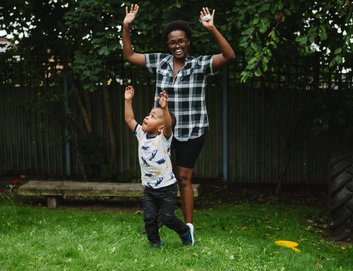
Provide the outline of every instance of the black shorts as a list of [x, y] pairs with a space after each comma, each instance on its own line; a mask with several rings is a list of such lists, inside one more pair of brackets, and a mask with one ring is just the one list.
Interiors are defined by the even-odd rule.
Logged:
[[175, 161], [177, 166], [193, 169], [196, 162], [196, 160], [200, 153], [204, 144], [206, 134], [204, 134], [200, 137], [195, 139], [191, 139], [187, 141], [178, 141], [177, 139], [173, 138], [172, 145], [172, 150], [174, 151], [175, 155]]

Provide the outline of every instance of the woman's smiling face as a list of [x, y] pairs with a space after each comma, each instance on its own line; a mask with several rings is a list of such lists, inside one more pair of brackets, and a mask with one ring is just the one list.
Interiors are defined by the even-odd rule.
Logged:
[[168, 41], [167, 43], [171, 53], [173, 54], [175, 58], [183, 59], [184, 58], [188, 56], [188, 50], [190, 43], [189, 39], [186, 37], [186, 33], [184, 31], [180, 30], [176, 30], [171, 32], [168, 34]]

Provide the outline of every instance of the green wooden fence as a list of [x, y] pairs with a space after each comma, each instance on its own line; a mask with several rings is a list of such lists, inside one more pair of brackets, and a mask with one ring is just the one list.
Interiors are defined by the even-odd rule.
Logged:
[[[294, 68], [288, 65], [281, 72], [277, 72], [268, 80], [263, 79], [250, 81], [246, 84], [239, 84], [239, 67], [230, 67], [227, 82], [227, 145], [227, 180], [245, 183], [276, 183], [282, 177], [284, 183], [306, 183], [325, 184], [327, 180], [327, 169], [329, 158], [333, 152], [353, 149], [350, 138], [343, 138], [342, 131], [333, 129], [318, 137], [311, 133], [310, 115], [311, 106], [323, 92], [333, 88], [332, 82], [339, 86], [338, 92], [352, 91], [352, 81], [341, 77], [335, 81], [327, 74], [322, 75], [319, 84], [313, 80], [315, 73], [303, 64]], [[38, 87], [34, 88], [14, 86], [6, 84], [0, 86], [0, 173], [23, 173], [53, 177], [64, 177], [67, 173], [66, 163], [69, 155], [72, 176], [80, 176], [80, 170], [73, 145], [70, 145], [70, 153], [65, 152], [65, 128], [56, 121], [55, 116], [43, 116], [32, 110], [30, 104], [37, 100], [40, 93], [50, 93], [49, 97], [63, 94], [63, 84], [58, 84], [54, 87]], [[224, 178], [223, 142], [224, 118], [223, 111], [222, 76], [210, 80], [207, 91], [207, 103], [210, 120], [210, 129], [203, 149], [195, 167], [195, 176], [203, 178]], [[135, 139], [124, 123], [123, 112], [123, 85], [117, 83], [110, 85], [111, 102], [114, 118], [118, 154], [117, 167], [120, 172], [138, 172], [137, 152]], [[143, 83], [135, 79], [136, 96], [134, 103], [136, 117], [139, 121], [152, 108], [153, 92], [153, 82]], [[94, 131], [103, 138], [107, 138], [102, 93], [96, 91], [92, 100]], [[302, 125], [301, 129], [297, 129], [297, 137], [303, 140], [294, 140], [288, 132], [294, 129], [298, 125]], [[288, 157], [286, 174], [281, 176], [281, 169]], [[72, 111], [78, 111], [75, 105], [71, 100], [69, 106]], [[103, 157], [107, 158], [108, 144], [102, 151]], [[87, 173], [92, 177], [96, 174], [92, 171]]]

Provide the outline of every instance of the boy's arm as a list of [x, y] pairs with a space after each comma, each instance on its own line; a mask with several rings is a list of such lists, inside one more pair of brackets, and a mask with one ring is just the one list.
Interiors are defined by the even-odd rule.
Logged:
[[123, 56], [125, 60], [133, 64], [135, 64], [142, 67], [146, 67], [146, 63], [145, 56], [144, 54], [134, 52], [133, 47], [132, 49], [130, 30], [130, 26], [135, 19], [138, 12], [139, 6], [136, 4], [131, 4], [130, 10], [129, 12], [128, 7], [125, 7], [125, 17], [123, 23], [122, 42], [123, 40]]
[[131, 86], [127, 86], [125, 90], [125, 94], [124, 111], [125, 121], [130, 129], [130, 130], [134, 131], [134, 130], [136, 127], [137, 123], [134, 117], [134, 114], [132, 106], [132, 99], [134, 95], [134, 90]]
[[[204, 27], [210, 31], [218, 45], [221, 52], [222, 53], [214, 55], [212, 62], [212, 66], [214, 71], [220, 70], [221, 68], [230, 62], [234, 59], [235, 59], [235, 54], [233, 49], [226, 39], [224, 37], [219, 31], [214, 24], [214, 18], [215, 10], [212, 10], [212, 15], [207, 7], [206, 7], [201, 10], [200, 15], [200, 21]], [[208, 17], [208, 20], [204, 21], [203, 17]]]
[[162, 108], [163, 112], [164, 120], [164, 124], [163, 133], [166, 138], [169, 138], [172, 134], [172, 120], [168, 107], [164, 108]]
[[164, 136], [167, 138], [169, 138], [172, 134], [172, 120], [168, 107], [168, 98], [167, 94], [165, 90], [163, 90], [163, 91], [159, 97], [158, 98], [158, 102], [163, 112], [164, 125], [163, 132]]

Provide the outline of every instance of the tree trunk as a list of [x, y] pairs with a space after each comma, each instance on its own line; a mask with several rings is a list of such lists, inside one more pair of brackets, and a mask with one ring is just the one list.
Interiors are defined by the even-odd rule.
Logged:
[[93, 94], [88, 91], [83, 91], [83, 97], [82, 101], [84, 102], [84, 107], [86, 110], [87, 116], [87, 120], [88, 118], [89, 123], [92, 123], [92, 113], [91, 100], [89, 95], [91, 94]]
[[83, 117], [84, 122], [87, 133], [88, 134], [92, 133], [92, 124], [89, 117], [89, 114], [86, 108], [85, 107], [80, 95], [79, 94], [77, 90], [74, 90], [74, 92], [76, 99], [77, 104], [80, 110]]
[[[92, 128], [92, 119], [90, 111], [89, 113], [90, 108], [86, 108], [84, 103], [81, 97], [79, 92], [81, 88], [80, 83], [76, 80], [75, 79], [71, 73], [70, 74], [70, 79], [72, 83], [71, 85], [71, 89], [74, 95], [75, 99], [83, 118], [84, 127], [83, 127], [76, 121], [75, 125], [72, 125], [78, 128], [80, 128], [79, 129], [82, 135], [86, 136], [91, 133], [92, 133], [93, 129]], [[81, 171], [83, 179], [86, 181], [87, 179], [86, 169], [82, 161], [81, 156], [80, 148], [75, 140], [73, 140], [73, 143], [76, 155], [77, 162]], [[74, 134], [74, 128], [72, 127], [72, 134]]]
[[88, 111], [91, 109], [86, 107], [84, 102], [81, 97], [79, 92], [81, 88], [79, 83], [70, 73], [70, 78], [73, 83], [72, 91], [74, 94], [76, 101], [77, 104], [82, 115], [84, 121], [86, 133], [88, 134], [92, 133], [93, 129], [92, 128], [92, 120], [91, 113]]

